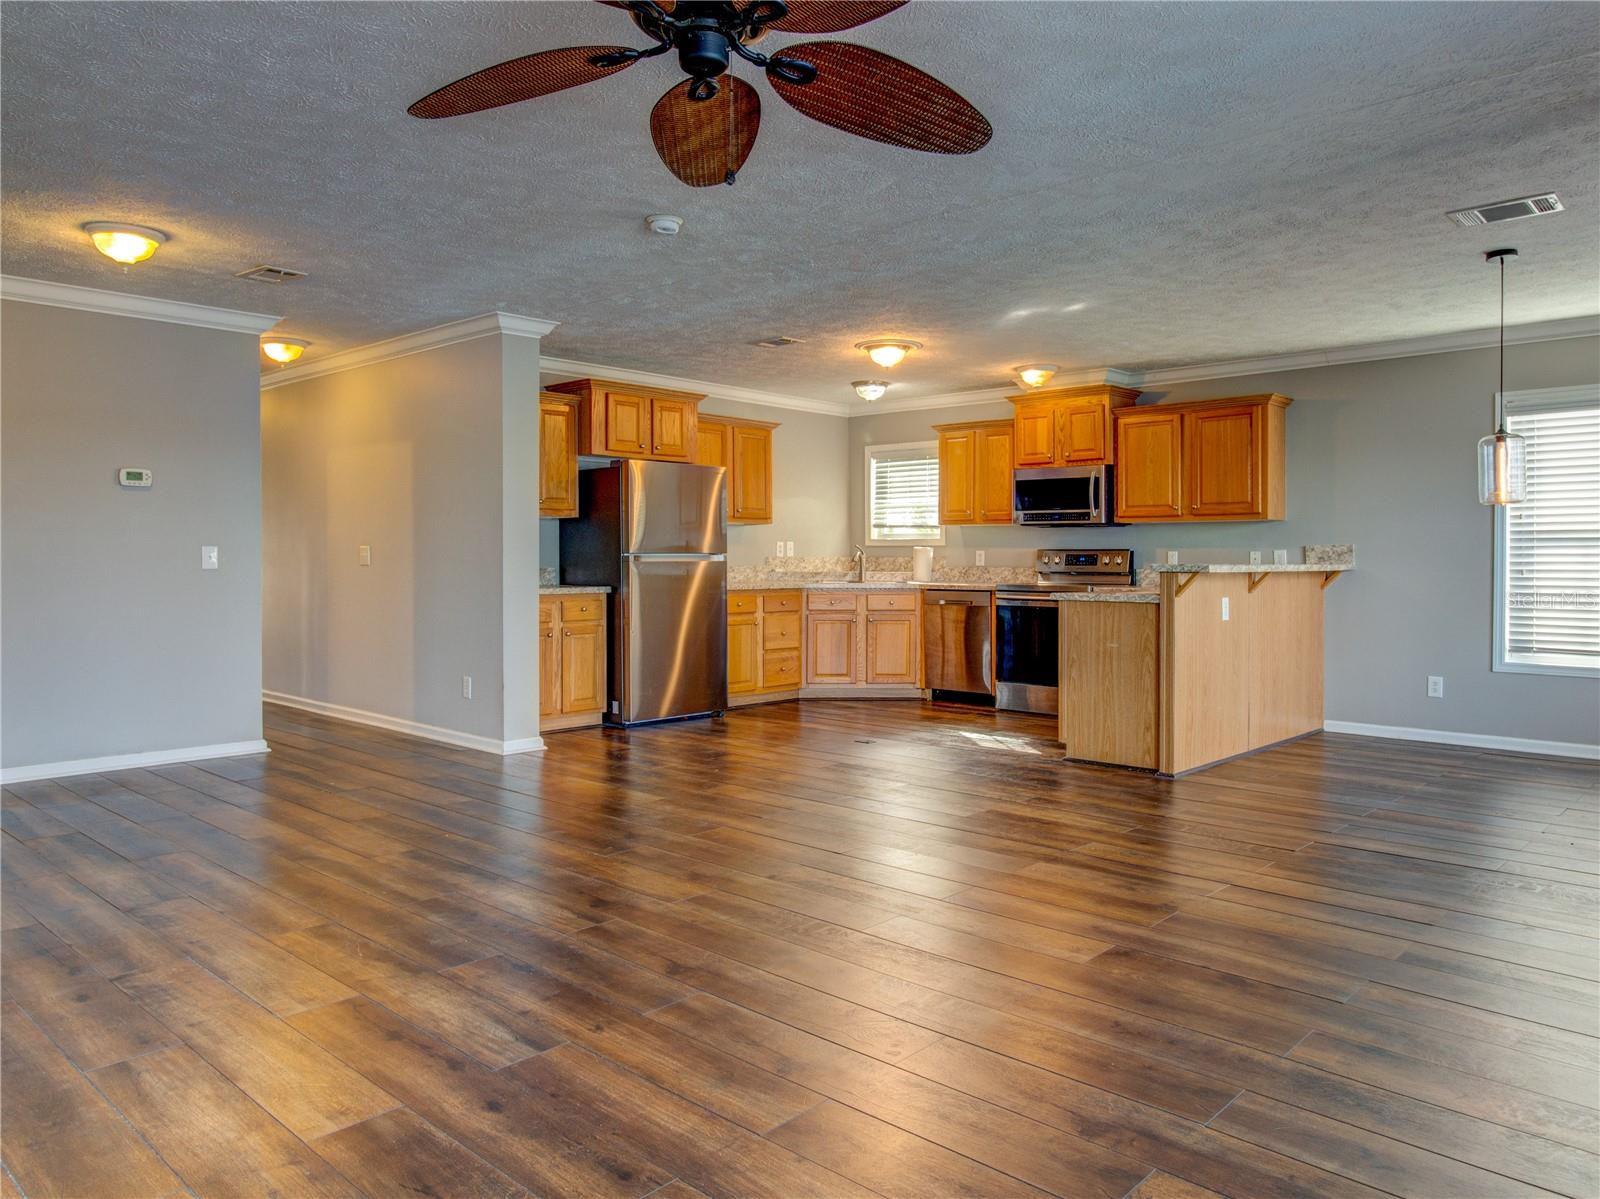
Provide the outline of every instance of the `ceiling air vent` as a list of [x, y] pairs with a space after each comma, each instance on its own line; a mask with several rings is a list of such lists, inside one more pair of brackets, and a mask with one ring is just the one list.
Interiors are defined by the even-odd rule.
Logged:
[[307, 272], [262, 264], [237, 273], [235, 277], [260, 282], [277, 284], [297, 280], [305, 277]]
[[758, 346], [769, 348], [780, 348], [796, 344], [801, 344], [803, 339], [784, 336], [776, 336], [759, 340], [753, 343]]
[[1564, 206], [1555, 193], [1537, 194], [1449, 212], [1445, 216], [1463, 227], [1473, 227], [1559, 212]]

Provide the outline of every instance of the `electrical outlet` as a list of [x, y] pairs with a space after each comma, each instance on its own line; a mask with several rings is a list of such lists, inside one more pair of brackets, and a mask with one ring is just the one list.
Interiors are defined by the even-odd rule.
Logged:
[[1427, 681], [1427, 694], [1429, 698], [1443, 698], [1444, 694], [1444, 680], [1442, 676], [1428, 676]]
[[1229, 597], [1223, 596], [1221, 599], [1221, 620], [1226, 622], [1230, 620]]
[[219, 551], [217, 546], [201, 546], [201, 570], [219, 570]]
[[975, 552], [975, 565], [980, 566], [985, 565], [986, 556], [985, 551], [979, 550]]
[[464, 699], [473, 699], [473, 683], [471, 675], [462, 675], [462, 694]]
[[1252, 550], [1250, 553], [1250, 565], [1260, 565], [1262, 562], [1262, 556], [1260, 550]]
[[785, 556], [792, 558], [795, 556], [795, 543], [791, 540], [785, 542]]
[[776, 542], [775, 557], [780, 558], [785, 557], [785, 542], [781, 540]]
[[361, 566], [371, 566], [371, 547], [368, 545], [362, 545], [358, 547], [358, 564]]
[[1166, 563], [1170, 565], [1175, 565], [1179, 564], [1179, 553], [1175, 550], [1166, 550]]

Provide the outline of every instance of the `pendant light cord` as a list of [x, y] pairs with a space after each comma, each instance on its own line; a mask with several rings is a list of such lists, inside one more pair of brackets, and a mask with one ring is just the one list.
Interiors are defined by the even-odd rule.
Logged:
[[1498, 417], [1497, 435], [1505, 436], [1504, 383], [1505, 270], [1505, 257], [1501, 255], [1499, 259], [1500, 275], [1500, 313], [1499, 336], [1499, 391], [1497, 399]]

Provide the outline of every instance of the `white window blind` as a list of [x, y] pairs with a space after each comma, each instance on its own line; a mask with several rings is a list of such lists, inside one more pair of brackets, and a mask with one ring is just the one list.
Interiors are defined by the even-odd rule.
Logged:
[[1600, 673], [1600, 388], [1586, 387], [1506, 394], [1503, 399], [1507, 431], [1527, 439], [1527, 499], [1497, 510], [1497, 557], [1498, 561], [1496, 669], [1552, 673]]
[[936, 443], [919, 443], [914, 445], [868, 447], [866, 491], [868, 504], [868, 542], [942, 542], [942, 531], [938, 522], [938, 465]]

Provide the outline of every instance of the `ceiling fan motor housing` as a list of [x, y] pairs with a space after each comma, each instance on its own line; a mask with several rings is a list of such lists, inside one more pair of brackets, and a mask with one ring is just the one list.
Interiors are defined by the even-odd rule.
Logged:
[[707, 19], [694, 21], [690, 27], [677, 32], [674, 39], [682, 69], [691, 77], [697, 79], [714, 79], [727, 72], [729, 61], [729, 38], [718, 26], [716, 21]]

